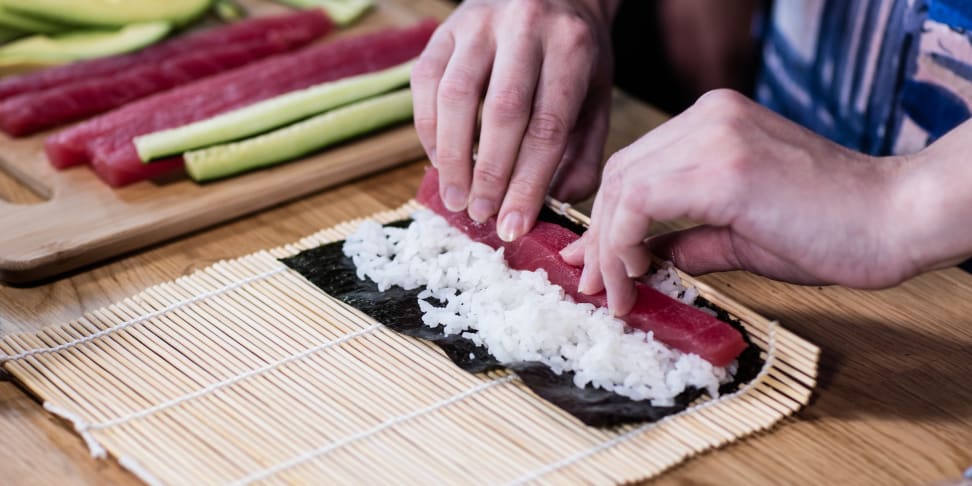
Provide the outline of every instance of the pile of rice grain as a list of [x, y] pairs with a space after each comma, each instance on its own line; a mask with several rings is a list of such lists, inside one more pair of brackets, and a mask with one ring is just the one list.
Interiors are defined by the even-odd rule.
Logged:
[[[549, 282], [544, 271], [518, 271], [507, 267], [502, 251], [473, 241], [429, 210], [420, 210], [413, 214], [414, 222], [407, 228], [384, 227], [373, 221], [365, 221], [346, 241], [342, 250], [354, 261], [359, 279], [370, 278], [383, 291], [395, 285], [408, 289], [427, 288], [418, 296], [424, 323], [431, 327], [443, 326], [445, 334], [459, 334], [485, 347], [502, 363], [537, 361], [545, 364], [558, 374], [567, 371], [574, 372], [574, 384], [580, 388], [589, 384], [638, 400], [648, 399], [656, 406], [672, 406], [674, 398], [690, 385], [704, 389], [716, 397], [718, 386], [731, 378], [725, 368], [715, 367], [696, 355], [681, 353], [655, 341], [651, 333], [631, 329], [604, 309], [573, 301], [560, 287]], [[670, 295], [691, 302], [697, 295], [694, 290], [682, 288], [673, 271], [662, 269], [648, 280], [652, 285]]]

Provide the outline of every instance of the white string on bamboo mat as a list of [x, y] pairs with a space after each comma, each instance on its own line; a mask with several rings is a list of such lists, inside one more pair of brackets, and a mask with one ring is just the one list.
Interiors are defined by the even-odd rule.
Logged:
[[267, 271], [192, 297], [178, 301], [162, 309], [157, 310], [114, 325], [89, 335], [66, 342], [56, 346], [35, 348], [11, 355], [0, 354], [0, 365], [11, 361], [15, 361], [40, 354], [62, 351], [71, 347], [89, 342], [130, 326], [158, 317], [180, 308], [236, 289], [255, 281], [267, 278], [288, 269], [285, 265], [275, 269]]
[[531, 472], [510, 482], [508, 486], [518, 485], [530, 482], [598, 453], [625, 442], [639, 435], [668, 421], [673, 420], [684, 414], [690, 414], [716, 405], [722, 402], [747, 393], [760, 382], [772, 369], [776, 351], [775, 347], [777, 323], [772, 321], [768, 330], [768, 342], [765, 361], [759, 373], [749, 382], [733, 393], [689, 407], [677, 414], [665, 417], [655, 422], [648, 422], [630, 431], [606, 441], [598, 445], [568, 457], [562, 460]]
[[482, 383], [461, 393], [405, 415], [400, 416], [389, 419], [371, 428], [300, 455], [232, 482], [232, 486], [244, 485], [265, 479], [283, 471], [347, 445], [375, 434], [389, 428], [418, 417], [435, 411], [492, 387], [509, 382], [516, 378], [516, 375], [513, 374]]
[[47, 410], [72, 422], [76, 430], [84, 439], [88, 446], [93, 457], [105, 457], [104, 448], [91, 436], [91, 431], [113, 427], [127, 422], [131, 420], [139, 419], [208, 394], [246, 379], [298, 360], [325, 349], [339, 345], [350, 340], [372, 332], [382, 327], [382, 324], [374, 324], [366, 328], [317, 345], [298, 353], [224, 380], [214, 383], [195, 391], [166, 401], [151, 407], [134, 412], [109, 420], [96, 423], [89, 423], [76, 414], [60, 408], [45, 401], [44, 405]]

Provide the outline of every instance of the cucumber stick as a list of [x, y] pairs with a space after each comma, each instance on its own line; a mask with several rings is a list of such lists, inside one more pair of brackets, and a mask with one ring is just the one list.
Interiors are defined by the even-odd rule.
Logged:
[[346, 26], [353, 22], [365, 12], [374, 5], [374, 0], [277, 0], [280, 2], [295, 7], [304, 9], [311, 8], [323, 8], [330, 18], [336, 23], [341, 26]]
[[187, 171], [192, 179], [199, 182], [225, 177], [290, 160], [352, 138], [412, 118], [412, 101], [410, 89], [404, 89], [347, 105], [283, 128], [252, 138], [233, 143], [215, 146], [185, 153], [184, 158]]
[[146, 162], [196, 149], [241, 139], [269, 131], [342, 105], [383, 93], [408, 84], [412, 62], [384, 70], [321, 84], [275, 97], [220, 115], [194, 123], [137, 137], [134, 141], [139, 157]]

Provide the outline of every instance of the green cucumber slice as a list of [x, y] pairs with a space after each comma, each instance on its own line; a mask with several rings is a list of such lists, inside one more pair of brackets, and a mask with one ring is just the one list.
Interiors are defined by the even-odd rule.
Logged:
[[15, 41], [0, 47], [0, 59], [13, 59], [54, 63], [59, 61], [64, 62], [113, 55], [141, 49], [162, 39], [171, 31], [171, 25], [166, 22], [151, 22], [139, 24], [132, 24], [115, 31], [82, 31], [66, 33], [52, 36], [36, 35]]
[[184, 154], [186, 169], [192, 179], [199, 182], [225, 177], [290, 160], [352, 138], [412, 118], [412, 97], [409, 89], [403, 89], [345, 106], [266, 134], [238, 142], [206, 148]]
[[298, 8], [323, 8], [331, 19], [340, 26], [345, 26], [353, 22], [374, 5], [374, 0], [277, 0], [281, 3]]
[[385, 70], [332, 81], [282, 95], [207, 119], [198, 122], [137, 137], [133, 139], [139, 156], [144, 162], [179, 154], [192, 150], [253, 136], [303, 119], [342, 105], [377, 95], [405, 85], [409, 82], [412, 61]]

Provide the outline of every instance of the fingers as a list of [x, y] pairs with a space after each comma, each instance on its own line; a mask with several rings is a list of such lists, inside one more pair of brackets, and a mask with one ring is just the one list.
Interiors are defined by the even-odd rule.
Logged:
[[603, 193], [599, 191], [596, 197], [592, 208], [591, 217], [591, 223], [588, 231], [584, 234], [585, 242], [583, 260], [584, 266], [578, 286], [578, 291], [585, 294], [592, 295], [596, 294], [605, 289], [601, 277], [599, 262], [599, 252], [598, 248], [599, 236], [602, 218], [601, 218], [603, 202], [602, 197]]
[[582, 266], [584, 262], [584, 252], [586, 245], [586, 240], [587, 232], [579, 238], [562, 249], [560, 255], [563, 260], [570, 265], [577, 267]]
[[479, 39], [470, 39], [457, 44], [438, 86], [436, 104], [436, 163], [440, 173], [440, 194], [445, 205], [451, 211], [459, 211], [466, 208], [470, 185], [472, 166], [472, 150], [479, 102], [492, 66], [493, 48], [490, 42]]
[[636, 294], [632, 277], [641, 273], [632, 275], [626, 266], [626, 261], [631, 258], [647, 232], [650, 220], [640, 211], [635, 215], [629, 212], [638, 206], [629, 202], [630, 195], [629, 186], [622, 181], [623, 174], [613, 171], [607, 175], [605, 191], [598, 196], [602, 201], [600, 217], [602, 222], [598, 242], [598, 257], [601, 276], [607, 296], [609, 310], [616, 316], [626, 315], [635, 304]]
[[436, 111], [438, 85], [454, 49], [454, 39], [448, 29], [440, 28], [435, 33], [413, 67], [411, 75], [411, 87], [414, 111], [414, 121], [417, 133], [423, 146], [433, 165], [436, 165]]
[[482, 126], [478, 156], [474, 169], [469, 201], [469, 216], [476, 221], [483, 222], [498, 212], [518, 155], [520, 144], [529, 121], [542, 59], [540, 45], [530, 33], [524, 32], [519, 35], [510, 36], [512, 40], [499, 45], [484, 104]]
[[[706, 192], [712, 181], [701, 181], [692, 164], [682, 162], [693, 158], [684, 150], [692, 145], [684, 143], [686, 134], [676, 129], [685, 126], [678, 119], [664, 130], [648, 134], [635, 144], [612, 156], [605, 168], [603, 181], [599, 190], [592, 219], [599, 231], [592, 235], [585, 251], [585, 286], [598, 282], [593, 274], [598, 273], [607, 295], [609, 309], [616, 315], [625, 315], [634, 307], [637, 295], [632, 279], [644, 274], [650, 267], [651, 257], [644, 243], [653, 218], [667, 219], [693, 213], [693, 204], [716, 196], [713, 191]], [[597, 267], [591, 268], [589, 258], [596, 255]]]
[[544, 199], [550, 181], [564, 153], [569, 132], [575, 124], [590, 81], [593, 52], [586, 27], [572, 21], [562, 24], [560, 33], [554, 37], [559, 42], [551, 42], [544, 46], [545, 52], [533, 108], [499, 215], [498, 222], [499, 237], [507, 241], [512, 241], [524, 234], [532, 227]]

